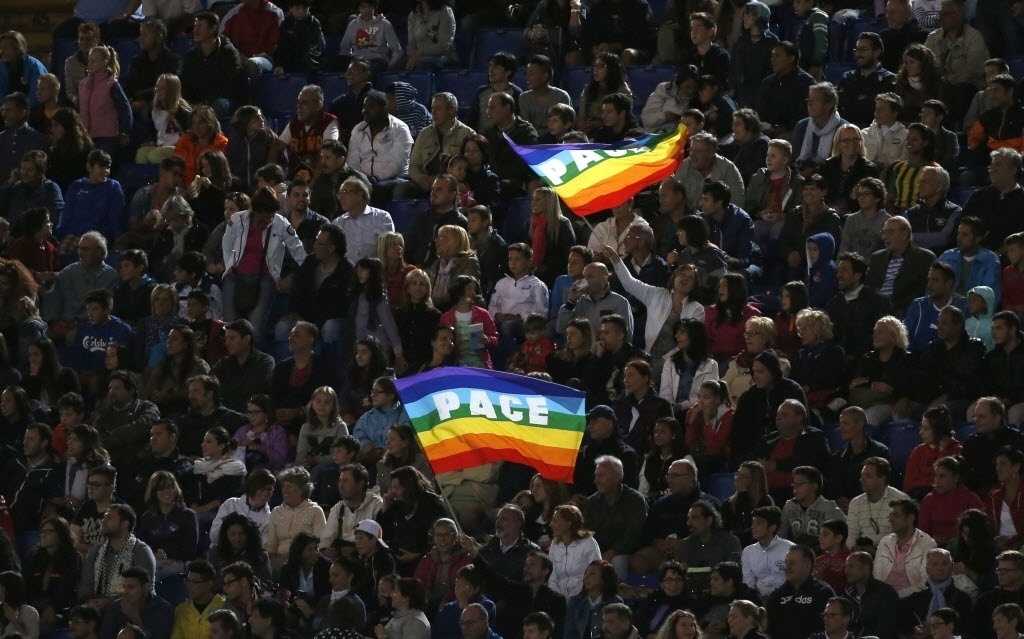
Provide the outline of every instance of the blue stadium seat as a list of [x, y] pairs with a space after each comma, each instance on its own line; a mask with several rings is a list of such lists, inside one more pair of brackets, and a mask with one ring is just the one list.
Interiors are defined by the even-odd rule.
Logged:
[[457, 29], [454, 38], [454, 43], [457, 55], [459, 59], [459, 64], [455, 65], [460, 68], [465, 68], [470, 66], [473, 51], [474, 41], [472, 33], [461, 29]]
[[253, 93], [255, 104], [261, 108], [266, 115], [287, 118], [294, 116], [297, 97], [300, 91], [310, 80], [307, 74], [286, 74], [279, 76], [269, 73], [265, 73], [253, 80]]
[[904, 471], [910, 454], [916, 446], [922, 443], [919, 433], [920, 424], [913, 422], [908, 423], [897, 423], [891, 424], [885, 429], [884, 440], [890, 450], [894, 467], [902, 474]]
[[1024, 78], [1024, 56], [1009, 56], [1005, 58], [1010, 68], [1010, 72], [1014, 79], [1019, 81]]
[[326, 73], [318, 76], [317, 82], [321, 87], [325, 96], [325, 103], [329, 105], [331, 101], [348, 91], [348, 87], [347, 80], [344, 73]]
[[822, 429], [826, 436], [831, 453], [835, 453], [846, 445], [841, 436], [838, 423], [830, 423], [822, 426]]
[[379, 74], [374, 84], [376, 88], [383, 90], [391, 83], [400, 81], [408, 83], [417, 89], [419, 95], [418, 99], [421, 103], [428, 104], [434, 92], [434, 81], [433, 74], [428, 71], [415, 71], [411, 72], [388, 72]]
[[846, 34], [846, 24], [841, 22], [830, 20], [828, 24], [828, 32], [829, 46], [828, 59], [831, 61], [847, 61], [852, 59], [851, 46], [845, 38]]
[[667, 17], [668, 0], [649, 0], [648, 3], [651, 9], [653, 17], [656, 23], [660, 24], [664, 21], [663, 18]]
[[184, 56], [194, 45], [194, 41], [191, 35], [181, 35], [172, 39], [169, 45], [169, 48], [180, 56]]
[[969, 199], [976, 189], [975, 187], [952, 187], [949, 192], [948, 197], [949, 200], [961, 206], [965, 205], [968, 199]]
[[482, 29], [477, 32], [474, 45], [473, 68], [486, 69], [488, 65], [488, 59], [492, 54], [503, 51], [519, 56], [523, 51], [524, 34], [522, 29]]
[[455, 95], [459, 104], [459, 119], [465, 119], [469, 113], [478, 88], [488, 82], [487, 71], [471, 70], [443, 70], [436, 75], [436, 91], [441, 92], [449, 92]]
[[126, 163], [118, 166], [113, 173], [113, 178], [117, 180], [125, 191], [130, 189], [136, 190], [153, 182], [158, 178], [159, 172], [159, 164], [142, 164]]
[[186, 600], [188, 595], [187, 592], [186, 579], [182, 574], [165, 578], [157, 582], [155, 589], [157, 595], [169, 602], [172, 606], [176, 606]]
[[701, 486], [702, 490], [724, 502], [732, 495], [735, 490], [733, 473], [718, 473], [712, 474], [704, 478], [701, 482]]
[[390, 214], [394, 223], [396, 231], [406, 236], [414, 230], [416, 223], [417, 217], [423, 213], [429, 205], [429, 201], [424, 199], [418, 199], [416, 200], [393, 200], [387, 204], [385, 208]]
[[342, 35], [337, 34], [325, 35], [324, 59], [328, 60], [333, 56], [340, 55], [340, 46], [342, 39]]
[[956, 438], [962, 445], [970, 436], [976, 432], [976, 428], [975, 424], [968, 422], [957, 424], [956, 433]]
[[834, 85], [838, 83], [846, 72], [856, 68], [856, 64], [852, 62], [828, 62], [825, 67], [824, 75], [825, 79]]
[[141, 46], [137, 38], [135, 39], [122, 39], [115, 42], [112, 45], [115, 49], [118, 55], [120, 66], [120, 78], [128, 78], [133, 60], [141, 51]]
[[502, 235], [509, 244], [516, 242], [530, 242], [529, 231], [529, 225], [531, 213], [531, 206], [530, 199], [525, 197], [516, 197], [508, 201], [507, 210], [501, 231]]
[[[876, 33], [879, 27], [878, 22], [871, 20], [863, 20], [858, 19], [847, 22], [847, 36], [846, 41], [847, 45], [847, 49], [852, 51], [857, 39], [861, 33], [872, 31]], [[833, 45], [830, 42], [830, 47]]]
[[660, 83], [673, 79], [676, 74], [676, 67], [665, 65], [654, 65], [650, 66], [629, 66], [626, 70], [627, 79], [634, 96], [633, 112], [638, 118], [649, 97]]
[[561, 87], [568, 93], [573, 102], [574, 108], [579, 108], [579, 99], [582, 92], [586, 85], [592, 78], [593, 73], [591, 68], [587, 67], [574, 67], [563, 71]]
[[[513, 75], [512, 74], [511, 82], [520, 88], [524, 91], [528, 90], [526, 82], [526, 66], [524, 65], [519, 67]], [[554, 78], [552, 78], [551, 84], [555, 84]]]

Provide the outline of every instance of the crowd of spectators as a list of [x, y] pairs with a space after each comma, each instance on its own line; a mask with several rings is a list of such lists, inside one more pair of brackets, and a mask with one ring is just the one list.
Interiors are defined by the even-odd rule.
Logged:
[[[1020, 3], [896, 0], [857, 3], [676, 1], [655, 13], [646, 0], [543, 0], [518, 4], [442, 0], [333, 2], [81, 0], [53, 38], [77, 38], [77, 51], [47, 68], [14, 30], [0, 36], [0, 637], [80, 639], [671, 639], [1018, 638], [1024, 630], [1024, 434], [1024, 221], [1022, 88], [1009, 71], [1021, 48]], [[480, 367], [557, 382], [585, 393], [587, 429], [571, 483], [558, 483], [510, 461], [433, 475], [394, 380], [445, 366]], [[509, 144], [618, 142], [687, 126], [687, 155], [674, 175], [600, 215], [580, 219], [532, 172]], [[461, 68], [455, 33], [494, 27], [524, 30], [524, 50], [490, 54], [485, 83], [465, 105], [449, 92], [421, 95], [412, 82], [379, 83], [381, 73]], [[290, 116], [279, 120], [261, 111], [265, 75], [308, 75]], [[639, 97], [629, 85], [630, 68], [649, 63], [676, 66], [676, 76]], [[578, 96], [558, 86], [569, 68], [583, 66], [593, 74]], [[316, 79], [343, 73], [345, 90], [330, 96]], [[112, 46], [133, 37], [140, 52], [128, 61]], [[168, 45], [192, 37], [183, 55]], [[525, 65], [525, 88], [512, 80]]]

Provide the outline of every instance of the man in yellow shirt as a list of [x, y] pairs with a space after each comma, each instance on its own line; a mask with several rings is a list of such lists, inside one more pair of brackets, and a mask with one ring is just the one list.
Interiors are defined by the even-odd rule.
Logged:
[[210, 632], [209, 614], [224, 607], [226, 601], [224, 595], [214, 594], [215, 569], [208, 561], [200, 559], [188, 563], [186, 579], [189, 598], [175, 608], [173, 629], [170, 639], [208, 639]]

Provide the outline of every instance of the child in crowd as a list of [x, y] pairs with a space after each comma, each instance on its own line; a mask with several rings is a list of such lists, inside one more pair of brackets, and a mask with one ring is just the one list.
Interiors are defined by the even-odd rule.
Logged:
[[446, 172], [457, 179], [459, 186], [459, 204], [460, 208], [466, 209], [476, 204], [472, 191], [466, 180], [468, 168], [468, 162], [464, 156], [460, 155], [454, 155], [448, 159], [446, 166]]
[[273, 72], [277, 75], [288, 73], [314, 74], [320, 70], [321, 58], [326, 46], [324, 31], [318, 18], [311, 13], [312, 0], [292, 0], [286, 16], [280, 24], [278, 43], [273, 55], [274, 61]]
[[816, 557], [814, 564], [814, 576], [824, 581], [832, 587], [835, 592], [843, 592], [846, 587], [845, 562], [851, 551], [846, 548], [846, 542], [849, 531], [846, 521], [838, 519], [832, 519], [823, 523], [818, 537], [821, 554]]
[[524, 374], [535, 372], [546, 372], [546, 366], [547, 356], [556, 349], [553, 341], [547, 338], [547, 322], [545, 316], [537, 313], [531, 313], [523, 323], [523, 329], [525, 336], [525, 340], [520, 349], [510, 361], [508, 368]]
[[874, 120], [870, 126], [863, 131], [864, 137], [864, 146], [867, 159], [879, 167], [887, 167], [895, 162], [908, 159], [905, 144], [908, 128], [898, 120], [903, 108], [903, 99], [895, 93], [882, 93], [875, 100]]
[[995, 294], [992, 288], [987, 286], [976, 286], [969, 290], [967, 296], [968, 315], [965, 324], [965, 329], [970, 337], [979, 338], [985, 345], [986, 352], [992, 350], [994, 346], [992, 334], [992, 316], [999, 310], [996, 303]]
[[393, 25], [382, 13], [378, 13], [378, 0], [361, 0], [358, 5], [358, 13], [348, 25], [342, 38], [340, 49], [341, 56], [365, 61], [370, 64], [375, 74], [397, 68], [402, 61], [403, 49]]
[[86, 321], [79, 325], [73, 341], [73, 351], [75, 364], [83, 383], [90, 379], [97, 382], [105, 371], [107, 348], [116, 345], [130, 345], [133, 340], [133, 330], [126, 322], [112, 315], [113, 295], [105, 289], [100, 289], [89, 292], [85, 298]]
[[129, 143], [129, 134], [132, 129], [133, 115], [128, 99], [118, 80], [120, 69], [117, 53], [113, 47], [100, 45], [90, 49], [88, 60], [88, 75], [79, 84], [79, 111], [87, 133], [97, 147], [103, 149], [113, 156]]
[[107, 238], [117, 238], [122, 230], [125, 201], [124, 193], [119, 182], [110, 178], [112, 162], [110, 154], [100, 149], [95, 149], [89, 153], [87, 161], [88, 177], [76, 180], [69, 188], [65, 200], [65, 204], [55, 236], [60, 240], [58, 250], [61, 255], [75, 255], [77, 248], [78, 240], [81, 235], [92, 230], [100, 232]]
[[816, 79], [820, 80], [822, 76], [823, 65], [827, 59], [829, 46], [828, 35], [829, 15], [817, 6], [817, 0], [794, 0], [793, 7], [796, 16], [804, 18], [804, 22], [797, 35], [797, 43], [800, 54], [800, 66]]
[[944, 127], [945, 119], [948, 114], [946, 105], [941, 100], [927, 100], [922, 104], [920, 122], [926, 126], [935, 133], [935, 161], [952, 174], [956, 174], [957, 160], [960, 151], [958, 138], [956, 133]]
[[509, 355], [516, 350], [523, 331], [523, 322], [528, 315], [536, 313], [546, 316], [548, 311], [549, 293], [547, 286], [533, 273], [533, 249], [525, 243], [515, 243], [508, 247], [508, 275], [497, 282], [488, 309], [501, 332], [503, 353]]
[[808, 240], [806, 245], [808, 269], [806, 282], [808, 290], [810, 305], [815, 308], [823, 308], [836, 293], [838, 289], [838, 267], [833, 257], [835, 250], [835, 240], [828, 232], [812, 235]]
[[1004, 241], [1005, 256], [1009, 264], [1003, 269], [1001, 286], [1002, 292], [1002, 310], [1009, 310], [1018, 314], [1024, 314], [1024, 231], [1009, 235]]
[[180, 138], [189, 127], [192, 111], [187, 101], [181, 95], [181, 80], [175, 74], [164, 74], [159, 76], [155, 85], [154, 97], [150, 109], [150, 126], [146, 140], [136, 153], [135, 162], [142, 164], [159, 164], [162, 159], [173, 154], [175, 146]]
[[576, 118], [576, 113], [572, 106], [565, 104], [556, 104], [548, 109], [547, 121], [548, 125], [546, 133], [540, 137], [539, 143], [546, 144], [558, 144], [566, 134], [572, 131]]

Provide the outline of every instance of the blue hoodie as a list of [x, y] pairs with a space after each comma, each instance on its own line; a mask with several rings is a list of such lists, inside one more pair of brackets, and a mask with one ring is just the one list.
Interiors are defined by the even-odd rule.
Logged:
[[965, 328], [969, 336], [978, 338], [984, 343], [987, 351], [993, 350], [994, 346], [991, 329], [993, 316], [997, 310], [995, 291], [987, 286], [975, 286], [968, 291], [968, 304], [972, 295], [978, 295], [985, 301], [986, 309], [981, 315], [968, 315], [965, 324]]
[[808, 270], [806, 282], [807, 286], [810, 306], [814, 308], [824, 308], [827, 303], [838, 291], [837, 264], [832, 258], [835, 252], [835, 241], [831, 234], [824, 232], [809, 236], [808, 243], [813, 243], [817, 245], [819, 252], [819, 258], [812, 264], [808, 255]]

